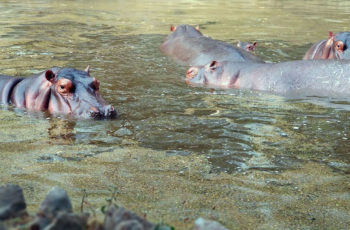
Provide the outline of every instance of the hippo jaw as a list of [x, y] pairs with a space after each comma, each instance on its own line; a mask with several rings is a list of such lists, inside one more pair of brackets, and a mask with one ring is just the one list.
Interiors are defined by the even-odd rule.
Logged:
[[76, 117], [82, 118], [105, 119], [103, 118], [111, 119], [116, 117], [117, 113], [113, 106], [105, 104], [106, 103], [99, 93], [99, 81], [94, 78], [90, 77], [88, 67], [85, 71], [81, 71], [73, 69], [66, 68], [61, 70], [56, 74], [49, 70], [45, 72], [46, 79], [52, 83], [50, 90], [50, 97], [48, 105], [48, 109], [50, 113], [58, 115], [58, 114], [69, 115]]

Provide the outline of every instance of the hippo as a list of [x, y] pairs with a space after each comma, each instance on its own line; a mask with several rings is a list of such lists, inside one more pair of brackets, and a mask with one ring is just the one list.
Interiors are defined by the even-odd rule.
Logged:
[[180, 25], [178, 26], [171, 26], [170, 30], [171, 32], [160, 47], [161, 51], [165, 54], [172, 57], [178, 63], [192, 66], [195, 65], [204, 65], [213, 60], [222, 61], [233, 61], [263, 63], [262, 60], [253, 54], [245, 50], [218, 40], [203, 36], [199, 29], [189, 25]]
[[238, 47], [244, 49], [248, 52], [254, 52], [255, 48], [256, 48], [257, 42], [255, 42], [251, 43], [238, 41], [237, 46]]
[[114, 118], [117, 114], [115, 109], [111, 105], [107, 105], [99, 93], [99, 88], [100, 82], [95, 78], [90, 76], [90, 68], [89, 66], [83, 71], [71, 68], [64, 68], [54, 67], [33, 76], [25, 78], [0, 75], [0, 103], [6, 105], [12, 104], [13, 106], [26, 109], [32, 111], [47, 111], [51, 114], [58, 115], [70, 115], [74, 117], [87, 118]]
[[186, 83], [193, 85], [203, 85], [224, 88], [236, 88], [265, 91], [280, 95], [293, 96], [297, 95], [304, 96], [339, 96], [350, 95], [350, 61], [346, 60], [301, 60], [297, 61], [293, 61], [277, 63], [264, 63], [232, 62], [227, 61], [219, 62], [215, 61], [203, 66], [195, 66], [188, 69], [186, 75]]
[[335, 34], [332, 33], [334, 32], [329, 32], [329, 38], [325, 40], [322, 40], [314, 44], [306, 53], [303, 58], [304, 60], [315, 59], [350, 59], [350, 49], [348, 49], [350, 45], [350, 32], [342, 32]]

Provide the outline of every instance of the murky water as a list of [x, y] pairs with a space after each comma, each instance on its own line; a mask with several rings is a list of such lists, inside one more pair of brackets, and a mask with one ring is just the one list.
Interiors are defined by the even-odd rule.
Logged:
[[184, 81], [186, 67], [178, 65], [160, 53], [159, 46], [168, 33], [170, 24], [198, 24], [205, 35], [233, 43], [238, 40], [258, 42], [256, 54], [266, 60], [272, 62], [300, 59], [311, 44], [327, 36], [330, 30], [336, 32], [349, 30], [350, 3], [346, 1], [180, 1], [105, 1], [0, 1], [0, 73], [25, 77], [53, 66], [65, 66], [83, 69], [90, 63], [92, 75], [101, 80], [101, 92], [105, 99], [116, 107], [120, 115], [117, 120], [105, 121], [73, 120], [50, 117], [43, 113], [31, 113], [11, 107], [2, 107], [0, 111], [0, 181], [17, 183], [23, 186], [30, 210], [35, 210], [47, 190], [54, 184], [65, 188], [71, 195], [75, 208], [79, 209], [83, 188], [88, 192], [91, 209], [98, 210], [116, 187], [119, 191], [118, 202], [155, 222], [166, 222], [180, 229], [190, 229], [195, 218], [200, 216], [220, 221], [230, 228], [251, 229], [347, 229], [350, 225], [350, 98], [286, 98], [259, 92], [188, 87]]

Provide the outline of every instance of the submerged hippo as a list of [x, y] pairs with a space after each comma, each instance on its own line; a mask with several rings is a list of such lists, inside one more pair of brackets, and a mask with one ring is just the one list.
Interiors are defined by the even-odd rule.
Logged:
[[213, 60], [224, 61], [238, 61], [245, 62], [243, 61], [263, 63], [261, 59], [245, 50], [229, 44], [203, 36], [199, 29], [200, 28], [195, 28], [189, 25], [181, 25], [176, 27], [172, 26], [170, 29], [172, 33], [167, 37], [160, 47], [162, 52], [170, 56], [180, 63], [190, 65], [204, 65]]
[[188, 69], [186, 76], [186, 82], [190, 84], [197, 84], [225, 88], [237, 88], [266, 91], [284, 95], [322, 96], [345, 95], [350, 95], [350, 61], [344, 60], [306, 60], [304, 61], [294, 61], [271, 64], [250, 63], [244, 62], [230, 62], [226, 61], [222, 62], [213, 61], [207, 65], [192, 67]]
[[251, 43], [238, 41], [237, 46], [238, 47], [244, 49], [248, 52], [254, 52], [255, 48], [256, 48], [257, 42], [255, 42]]
[[0, 103], [5, 104], [12, 104], [17, 107], [29, 109], [27, 110], [42, 111], [46, 110], [52, 114], [71, 115], [75, 117], [90, 118], [115, 118], [116, 112], [112, 105], [107, 105], [99, 93], [99, 81], [89, 75], [89, 65], [84, 71], [68, 68], [59, 68], [55, 67], [30, 77], [24, 78], [19, 78], [2, 75], [0, 75]]
[[350, 32], [342, 32], [335, 34], [331, 32], [329, 32], [329, 38], [325, 40], [322, 40], [314, 44], [306, 53], [303, 58], [304, 60], [311, 59], [350, 59], [350, 49], [348, 49], [350, 45]]

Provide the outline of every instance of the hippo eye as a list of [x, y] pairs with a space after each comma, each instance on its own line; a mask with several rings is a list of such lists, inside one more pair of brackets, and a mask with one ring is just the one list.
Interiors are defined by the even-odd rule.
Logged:
[[344, 49], [344, 43], [341, 41], [337, 41], [335, 44], [335, 49], [340, 52], [342, 52]]
[[73, 89], [73, 84], [70, 79], [61, 78], [63, 79], [59, 79], [56, 85], [56, 89], [59, 94], [66, 95], [70, 93]]

